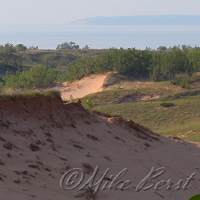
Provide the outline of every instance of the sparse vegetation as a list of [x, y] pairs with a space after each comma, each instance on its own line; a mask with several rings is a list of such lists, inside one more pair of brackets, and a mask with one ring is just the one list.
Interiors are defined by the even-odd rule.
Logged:
[[9, 92], [0, 93], [0, 99], [5, 99], [9, 98], [11, 99], [26, 98], [30, 97], [43, 96], [53, 96], [58, 97], [60, 98], [61, 96], [59, 91], [51, 90], [46, 90], [42, 91], [18, 91], [7, 93]]
[[92, 97], [90, 95], [86, 97], [84, 104], [85, 104], [85, 108], [90, 109], [91, 109], [95, 106], [94, 105], [92, 102]]
[[48, 96], [52, 96], [59, 97], [60, 99], [61, 95], [60, 92], [55, 90], [45, 90], [41, 92], [43, 94], [41, 95]]
[[75, 100], [73, 96], [71, 94], [70, 96], [70, 102], [74, 102]]
[[[189, 78], [192, 80], [190, 89], [186, 89], [182, 88], [178, 85], [171, 84], [167, 81], [158, 82], [142, 81], [136, 80], [123, 77], [121, 78], [118, 77], [119, 75], [111, 76], [113, 80], [108, 89], [91, 95], [94, 105], [93, 110], [97, 112], [102, 112], [106, 116], [119, 116], [124, 118], [128, 120], [130, 119], [137, 123], [141, 124], [162, 135], [166, 135], [177, 136], [187, 140], [198, 142], [200, 141], [200, 128], [199, 121], [200, 105], [199, 101], [200, 95], [200, 88], [194, 88], [194, 86], [199, 84], [198, 73]], [[160, 96], [156, 99], [134, 102], [128, 102], [120, 103], [123, 98], [128, 95], [135, 93], [140, 94], [144, 94], [146, 93]], [[119, 85], [123, 86], [123, 90], [118, 88]], [[81, 100], [84, 102], [86, 97]]]
[[169, 109], [159, 105], [162, 103], [160, 99], [152, 101], [127, 103], [119, 104], [113, 104], [102, 106], [93, 107], [95, 110], [113, 116], [120, 115], [127, 119], [130, 119], [137, 123], [141, 124], [162, 135], [171, 135], [180, 137], [184, 139], [199, 142], [200, 140], [200, 132], [199, 117], [200, 109], [199, 96], [188, 96], [188, 97], [177, 99], [172, 100], [171, 103], [175, 105]]

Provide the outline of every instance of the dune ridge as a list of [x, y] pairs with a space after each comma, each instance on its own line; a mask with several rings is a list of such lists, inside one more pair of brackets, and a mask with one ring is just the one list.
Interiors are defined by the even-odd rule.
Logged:
[[[0, 100], [0, 142], [1, 148], [0, 169], [0, 179], [1, 199], [5, 200], [14, 199], [38, 199], [42, 200], [87, 199], [120, 199], [118, 200], [127, 199], [152, 199], [156, 200], [163, 199], [179, 200], [187, 199], [192, 196], [199, 193], [200, 183], [200, 149], [197, 145], [187, 142], [175, 137], [168, 138], [160, 136], [147, 128], [130, 121], [119, 118], [106, 117], [95, 112], [87, 110], [81, 105], [80, 101], [69, 103], [63, 103], [61, 98], [50, 96], [41, 96], [26, 98], [22, 97], [17, 99], [4, 99]], [[123, 181], [130, 180], [132, 185], [129, 189], [123, 191], [111, 189], [104, 190], [100, 189], [98, 193], [93, 196], [83, 195], [78, 197], [79, 192], [78, 188], [71, 190], [65, 190], [60, 187], [60, 180], [64, 173], [73, 168], [80, 168], [84, 171], [85, 175], [84, 183], [92, 174], [98, 165], [99, 171], [95, 180], [99, 180], [103, 175], [106, 169], [110, 169], [105, 180], [109, 180], [110, 175], [115, 175], [125, 168], [127, 168], [127, 172], [122, 179]], [[188, 177], [196, 171], [195, 179], [190, 182], [191, 187], [185, 190], [165, 189], [157, 190], [153, 188], [143, 191], [144, 188], [154, 182], [154, 186], [158, 181], [170, 179], [175, 184], [182, 178], [181, 186], [182, 188]], [[150, 172], [153, 166], [155, 170], [162, 167], [166, 170], [162, 175], [153, 180], [150, 180], [140, 191], [136, 191], [137, 186]]]

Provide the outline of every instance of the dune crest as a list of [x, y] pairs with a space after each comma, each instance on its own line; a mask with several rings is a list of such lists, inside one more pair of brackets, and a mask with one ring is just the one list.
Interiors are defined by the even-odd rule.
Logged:
[[[193, 144], [174, 137], [169, 138], [160, 136], [147, 128], [130, 121], [119, 118], [110, 118], [85, 109], [80, 102], [63, 103], [61, 98], [50, 96], [40, 96], [30, 98], [6, 99], [0, 100], [0, 142], [1, 148], [0, 169], [0, 179], [1, 199], [5, 200], [10, 199], [38, 199], [42, 200], [87, 199], [109, 200], [118, 199], [151, 199], [158, 200], [163, 199], [177, 200], [188, 199], [193, 195], [198, 194], [200, 186], [200, 148]], [[84, 194], [81, 197], [78, 188], [71, 190], [65, 190], [60, 187], [60, 181], [62, 176], [69, 170], [75, 168], [80, 168], [84, 171], [85, 175], [84, 183], [93, 173], [97, 165], [99, 169], [95, 180], [98, 180], [102, 177], [106, 169], [110, 169], [104, 181], [112, 181], [111, 175], [115, 176], [126, 167], [128, 172], [123, 176], [122, 181], [130, 180], [132, 185], [129, 189], [123, 191], [111, 189], [104, 190], [100, 189], [96, 195], [92, 196]], [[173, 188], [169, 190], [165, 187], [161, 190], [157, 190], [153, 187], [145, 191], [143, 189], [151, 184], [155, 184], [162, 180], [166, 181], [170, 179], [175, 185], [181, 178], [182, 180], [179, 191]], [[165, 172], [154, 180], [150, 179], [138, 192], [136, 189], [140, 182], [149, 174], [153, 167], [155, 169], [164, 168]], [[185, 190], [182, 188], [187, 179], [196, 172], [195, 179], [190, 182], [191, 187]]]

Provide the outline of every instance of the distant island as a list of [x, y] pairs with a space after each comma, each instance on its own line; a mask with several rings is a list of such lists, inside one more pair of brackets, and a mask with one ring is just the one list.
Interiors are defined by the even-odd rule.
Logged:
[[72, 25], [110, 25], [108, 26], [117, 25], [129, 25], [127, 26], [134, 25], [200, 25], [200, 15], [159, 15], [155, 16], [123, 16], [107, 17], [99, 16], [91, 18], [80, 19], [80, 20], [70, 22], [69, 24]]

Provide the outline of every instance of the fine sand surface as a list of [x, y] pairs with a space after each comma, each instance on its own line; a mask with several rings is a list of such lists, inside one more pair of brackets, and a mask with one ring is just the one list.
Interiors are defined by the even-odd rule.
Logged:
[[[60, 98], [47, 96], [49, 97], [43, 97], [21, 98], [16, 100], [8, 99], [0, 100], [0, 179], [1, 200], [9, 200], [13, 199], [28, 200], [36, 199], [39, 200], [70, 200], [78, 199], [82, 200], [86, 199], [109, 200], [140, 200], [144, 199], [157, 200], [167, 199], [168, 200], [186, 200], [193, 195], [198, 194], [200, 190], [200, 148], [193, 144], [182, 140], [178, 138], [168, 138], [160, 136], [146, 128], [129, 121], [117, 118], [108, 118], [83, 108], [80, 102], [64, 104]], [[85, 178], [78, 188], [71, 190], [65, 190], [60, 187], [60, 180], [64, 173], [73, 168], [81, 168], [85, 174]], [[109, 168], [110, 170], [102, 180], [103, 182], [97, 194], [92, 196], [89, 188], [82, 191], [77, 191], [92, 175], [96, 166], [98, 166], [99, 170], [95, 179], [94, 184], [103, 176], [105, 171]], [[152, 180], [152, 176], [146, 181], [142, 182], [141, 188], [136, 186], [149, 174], [153, 166], [156, 169], [164, 167], [165, 172]], [[176, 190], [173, 188], [167, 191], [167, 186], [160, 190], [155, 189], [156, 184], [161, 188], [163, 181], [175, 184], [179, 182], [176, 186], [182, 189]], [[186, 179], [191, 176], [196, 171], [196, 179], [187, 184], [192, 186], [184, 191], [182, 187], [186, 183]], [[114, 180], [114, 176], [127, 167], [127, 173], [122, 177]], [[106, 182], [108, 187], [113, 180], [113, 188], [103, 190], [102, 187]], [[129, 179], [132, 186], [128, 189], [125, 187]], [[123, 191], [114, 189], [119, 186], [124, 187]], [[154, 187], [144, 191], [143, 189], [152, 185]], [[80, 177], [76, 181], [73, 175], [74, 184], [78, 182]], [[120, 178], [123, 181], [117, 185]], [[136, 193], [136, 188], [142, 189]], [[63, 187], [68, 187], [64, 183]]]
[[69, 100], [71, 95], [74, 99], [85, 97], [83, 96], [90, 94], [102, 91], [103, 89], [103, 84], [107, 75], [108, 74], [91, 74], [93, 75], [89, 75], [79, 80], [75, 81], [71, 83], [66, 83], [60, 84], [52, 88], [53, 89], [59, 90], [61, 93], [61, 95], [62, 99], [67, 100]]

